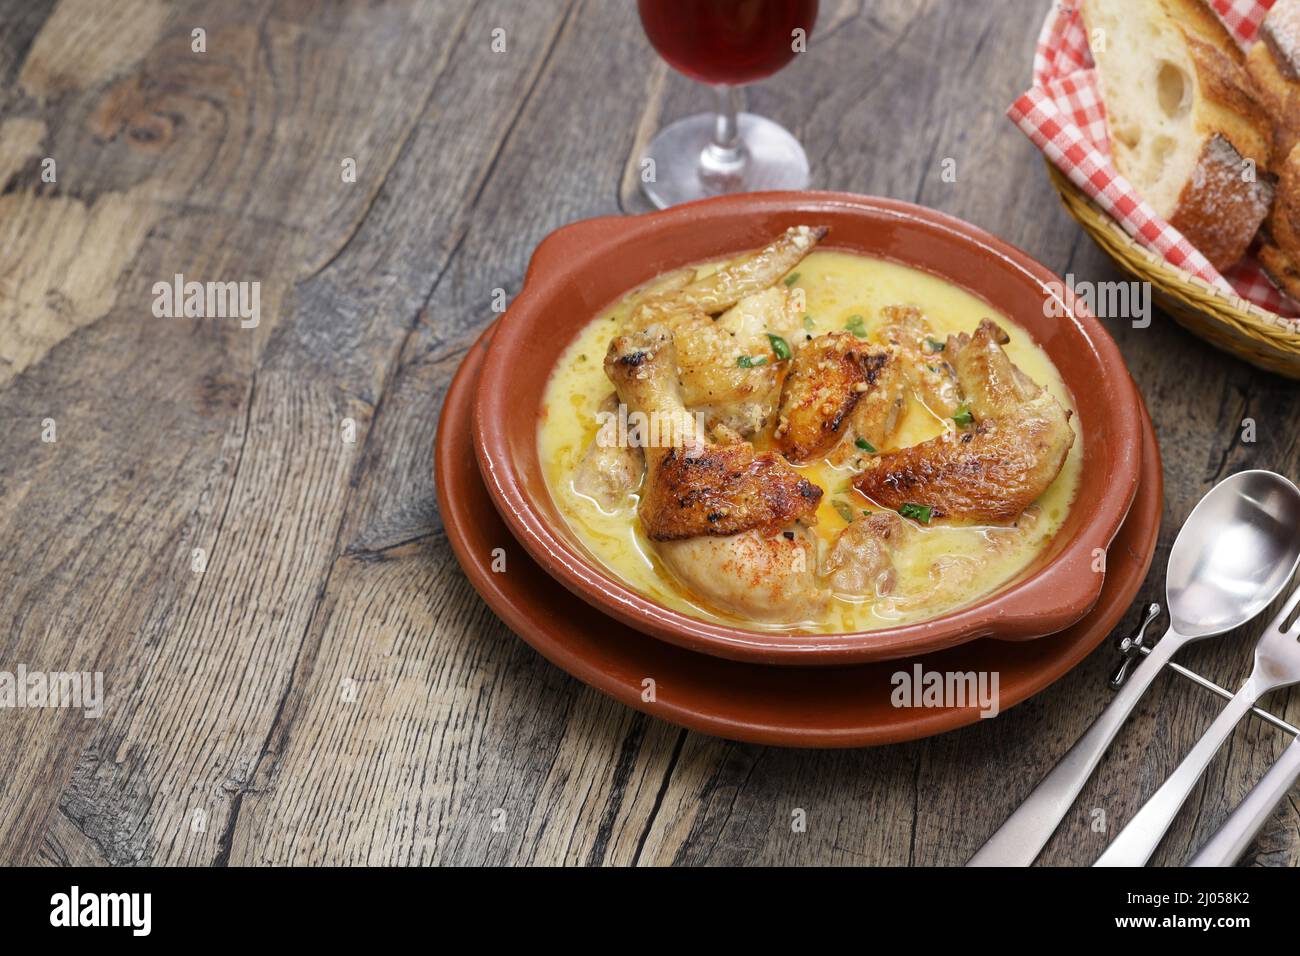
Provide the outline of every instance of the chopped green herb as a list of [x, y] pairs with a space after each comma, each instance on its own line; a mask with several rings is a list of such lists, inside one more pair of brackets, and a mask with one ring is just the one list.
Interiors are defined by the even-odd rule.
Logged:
[[946, 343], [929, 337], [924, 340], [932, 352], [943, 352], [946, 346]]
[[861, 513], [865, 516], [870, 516], [871, 512], [867, 509], [863, 509]]
[[965, 427], [970, 425], [975, 421], [968, 404], [964, 403], [959, 407], [957, 411], [952, 417], [953, 421], [960, 427]]
[[864, 317], [860, 314], [854, 314], [848, 318], [845, 324], [845, 329], [849, 331], [859, 338], [865, 338], [867, 334]]
[[866, 439], [858, 437], [855, 442], [856, 447], [871, 454], [877, 453], [877, 449], [869, 442]]
[[814, 320], [810, 315], [806, 314], [803, 317], [802, 321], [804, 328], [810, 331], [814, 329]]
[[836, 510], [846, 523], [851, 524], [856, 517], [849, 505], [842, 501], [838, 500], [833, 500], [832, 504]]
[[742, 368], [751, 368], [765, 365], [767, 362], [766, 358], [753, 358], [747, 355], [738, 356], [737, 365]]
[[928, 524], [931, 519], [933, 511], [933, 506], [905, 503], [898, 509], [898, 513], [903, 517], [915, 520], [923, 524]]
[[800, 273], [796, 272], [791, 274], [784, 279], [784, 284], [788, 287], [792, 286], [800, 277]]
[[785, 339], [778, 335], [768, 333], [767, 335], [772, 349], [778, 360], [789, 360], [792, 356], [792, 352], [788, 344]]

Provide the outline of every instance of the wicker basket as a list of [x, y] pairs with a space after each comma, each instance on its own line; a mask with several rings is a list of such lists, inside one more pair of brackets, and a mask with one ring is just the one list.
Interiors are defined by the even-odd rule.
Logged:
[[1150, 282], [1154, 300], [1188, 330], [1220, 348], [1256, 366], [1295, 379], [1300, 379], [1300, 331], [1295, 324], [1286, 325], [1274, 314], [1239, 297], [1226, 295], [1202, 280], [1173, 267], [1136, 242], [1115, 221], [1085, 196], [1054, 164], [1047, 162], [1050, 178], [1068, 212], [1117, 263], [1140, 280]]

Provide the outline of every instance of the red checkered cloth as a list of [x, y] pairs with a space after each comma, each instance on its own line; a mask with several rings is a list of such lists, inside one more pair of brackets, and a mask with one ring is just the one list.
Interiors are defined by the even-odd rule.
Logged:
[[[1013, 103], [1006, 114], [1045, 155], [1078, 187], [1122, 226], [1134, 239], [1172, 265], [1229, 294], [1237, 296], [1289, 320], [1300, 315], [1300, 306], [1282, 294], [1270, 281], [1251, 255], [1221, 275], [1187, 239], [1154, 211], [1112, 165], [1103, 104], [1098, 92], [1097, 74], [1076, 0], [1056, 0], [1046, 17], [1034, 54], [1033, 87]], [[1210, 4], [1233, 36], [1246, 48], [1254, 41], [1260, 24], [1275, 0], [1211, 0]]]

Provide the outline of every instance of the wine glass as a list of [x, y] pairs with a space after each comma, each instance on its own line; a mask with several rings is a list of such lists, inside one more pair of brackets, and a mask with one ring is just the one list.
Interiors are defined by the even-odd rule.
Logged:
[[810, 184], [807, 157], [799, 142], [777, 122], [740, 110], [740, 86], [774, 74], [805, 48], [818, 12], [818, 0], [638, 0], [640, 17], [649, 40], [662, 57], [678, 71], [713, 88], [716, 99], [715, 113], [689, 116], [662, 129], [650, 143], [645, 158], [653, 162], [643, 167], [642, 184], [647, 196], [659, 208], [723, 193], [773, 189], [804, 189]]

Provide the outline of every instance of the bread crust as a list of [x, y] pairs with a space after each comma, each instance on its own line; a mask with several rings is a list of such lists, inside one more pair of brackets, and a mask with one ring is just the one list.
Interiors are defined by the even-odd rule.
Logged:
[[1293, 299], [1300, 301], [1300, 271], [1288, 255], [1266, 236], [1261, 242], [1257, 252], [1257, 257], [1266, 274], [1275, 285]]
[[1257, 42], [1246, 57], [1246, 69], [1256, 95], [1270, 120], [1272, 143], [1272, 168], [1281, 166], [1300, 140], [1300, 0], [1278, 0], [1261, 25]]
[[[1272, 132], [1266, 115], [1257, 100], [1244, 65], [1244, 54], [1219, 20], [1201, 0], [1161, 0], [1184, 34], [1203, 98], [1194, 107], [1193, 117], [1195, 125], [1206, 137], [1194, 172], [1169, 219], [1220, 271], [1242, 259], [1271, 207], [1274, 191], [1264, 175], [1270, 164]], [[1254, 159], [1255, 169], [1250, 171], [1246, 159]]]
[[1271, 121], [1273, 161], [1270, 168], [1276, 177], [1274, 202], [1263, 228], [1257, 255], [1260, 265], [1276, 286], [1292, 298], [1300, 302], [1300, 0], [1278, 0], [1260, 26], [1259, 39], [1246, 57], [1246, 70]]
[[1260, 264], [1273, 282], [1290, 297], [1300, 302], [1300, 203], [1300, 145], [1296, 145], [1279, 169], [1273, 207], [1266, 222], [1258, 253]]
[[1248, 168], [1242, 156], [1222, 134], [1214, 133], [1204, 143], [1195, 170], [1185, 186], [1168, 221], [1184, 235], [1217, 269], [1224, 270], [1242, 258], [1269, 212], [1275, 192], [1265, 173], [1260, 170], [1252, 181], [1247, 178]]
[[[1269, 211], [1273, 192], [1268, 176], [1274, 133], [1246, 70], [1244, 54], [1204, 0], [1134, 0], [1146, 8], [1146, 18], [1161, 24], [1166, 35], [1181, 39], [1194, 80], [1189, 111], [1189, 134], [1197, 159], [1171, 205], [1156, 209], [1221, 271], [1242, 259]], [[1091, 33], [1092, 1], [1085, 0], [1081, 10]], [[1125, 166], [1123, 153], [1115, 154], [1117, 170], [1133, 180]]]

